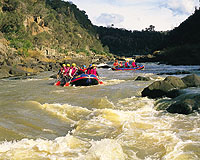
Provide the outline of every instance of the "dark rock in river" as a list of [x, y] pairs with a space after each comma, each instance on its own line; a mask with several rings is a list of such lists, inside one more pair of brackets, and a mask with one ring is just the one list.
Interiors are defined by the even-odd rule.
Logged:
[[[179, 95], [177, 88], [178, 89], [182, 89], [187, 87], [183, 81], [179, 78], [178, 77], [168, 76], [170, 77], [166, 77], [163, 81], [157, 81], [153, 83], [147, 87], [142, 91], [142, 95], [143, 97], [148, 96], [150, 98], [159, 98], [167, 96], [170, 96], [172, 99], [174, 95], [175, 96]], [[175, 92], [175, 94], [171, 94], [174, 92]]]
[[175, 99], [175, 103], [171, 105], [167, 108], [167, 111], [171, 113], [188, 114], [193, 113], [195, 111], [199, 111], [200, 107], [200, 95], [183, 95], [185, 96], [177, 97], [177, 99]]
[[50, 78], [57, 79], [57, 74], [54, 74], [50, 76]]
[[139, 76], [134, 80], [137, 81], [150, 81], [150, 78], [149, 77], [145, 77]]
[[195, 74], [191, 74], [193, 75], [189, 75], [187, 76], [182, 78], [182, 80], [187, 86], [188, 87], [199, 87], [200, 85], [200, 77]]
[[177, 71], [175, 72], [164, 72], [156, 74], [158, 75], [175, 75], [186, 74], [190, 74], [190, 72], [188, 71]]
[[0, 73], [0, 78], [6, 78], [12, 76], [30, 76], [35, 74], [22, 70], [21, 70], [17, 68], [9, 66], [1, 66]]

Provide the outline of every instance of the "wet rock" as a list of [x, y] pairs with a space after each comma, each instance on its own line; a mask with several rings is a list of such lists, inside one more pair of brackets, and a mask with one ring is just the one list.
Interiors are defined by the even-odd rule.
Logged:
[[50, 76], [50, 78], [57, 79], [57, 74], [54, 74]]
[[195, 100], [187, 99], [186, 100], [172, 104], [168, 109], [167, 107], [167, 111], [171, 113], [187, 114], [189, 114], [193, 112], [193, 109], [192, 109], [195, 102], [193, 101]]
[[10, 76], [9, 72], [10, 70], [4, 67], [5, 68], [1, 68], [0, 71], [0, 79], [9, 77]]
[[134, 80], [137, 81], [149, 81], [152, 80], [148, 77], [145, 77], [139, 76]]
[[187, 76], [182, 78], [182, 80], [187, 86], [188, 87], [199, 87], [200, 85], [200, 77], [195, 74], [191, 74], [193, 75], [189, 75]]
[[156, 75], [177, 75], [186, 74], [190, 74], [190, 72], [188, 71], [178, 71], [174, 72], [169, 72], [165, 73], [167, 72], [159, 73]]
[[2, 66], [0, 70], [0, 78], [6, 78], [16, 76], [30, 76], [34, 75], [33, 73], [22, 70], [15, 67], [9, 66]]
[[166, 110], [171, 113], [188, 114], [193, 113], [195, 111], [199, 111], [200, 107], [200, 95], [185, 95], [180, 98], [178, 97], [179, 98], [175, 100], [175, 103], [174, 103], [167, 108]]
[[[142, 96], [144, 97], [146, 96], [150, 98], [159, 98], [167, 96], [174, 97], [172, 96], [178, 95], [178, 93], [177, 89], [182, 89], [187, 87], [180, 78], [171, 76], [168, 77], [167, 77], [162, 81], [157, 81], [153, 83], [147, 87], [142, 91]], [[177, 93], [175, 94], [170, 94], [174, 92], [175, 92]]]

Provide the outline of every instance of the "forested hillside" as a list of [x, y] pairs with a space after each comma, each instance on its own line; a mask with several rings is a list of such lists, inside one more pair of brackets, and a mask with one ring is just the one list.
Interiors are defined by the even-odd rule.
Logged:
[[97, 53], [103, 53], [108, 52], [108, 48], [104, 49], [101, 43], [97, 38], [97, 35], [93, 26], [84, 11], [80, 11], [77, 6], [71, 3], [58, 0], [0, 0], [0, 32], [2, 32], [5, 38], [9, 41], [11, 46], [17, 49], [19, 54], [28, 54], [28, 50], [37, 48], [37, 49], [41, 50], [45, 47], [48, 53], [52, 52], [52, 50], [58, 53], [62, 53], [67, 54], [71, 51], [80, 52], [84, 52], [89, 55], [90, 51]]
[[194, 14], [193, 14], [176, 28], [169, 32], [169, 33], [166, 37], [165, 43], [163, 43], [163, 50], [160, 55], [157, 55], [156, 59], [159, 61], [166, 63], [173, 64], [191, 64], [195, 65], [196, 64], [200, 64], [200, 29], [199, 31], [200, 25], [200, 10], [196, 10]]
[[157, 32], [152, 28], [147, 29], [144, 31], [129, 31], [124, 29], [120, 29], [109, 27], [111, 28], [101, 27], [96, 27], [101, 41], [104, 45], [107, 45], [112, 53], [122, 56], [131, 56], [136, 55], [147, 54], [151, 53], [155, 50], [160, 49], [162, 43], [163, 43], [166, 32]]

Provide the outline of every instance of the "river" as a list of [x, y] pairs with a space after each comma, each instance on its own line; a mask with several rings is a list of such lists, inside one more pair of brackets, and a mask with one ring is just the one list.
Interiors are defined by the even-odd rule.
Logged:
[[[195, 160], [200, 159], [200, 117], [198, 113], [194, 113], [189, 115], [173, 114], [156, 110], [157, 101], [145, 97], [141, 97], [141, 91], [147, 86], [155, 81], [164, 79], [167, 75], [157, 75], [157, 73], [172, 72], [183, 70], [200, 75], [200, 66], [181, 66], [159, 65], [155, 63], [145, 63], [145, 70], [137, 71], [114, 71], [107, 69], [98, 69], [104, 84], [95, 86], [85, 87], [76, 87], [72, 86], [66, 87], [53, 86], [54, 79], [49, 78], [54, 72], [44, 72], [34, 77], [26, 79], [0, 79], [0, 160]], [[133, 81], [138, 75], [143, 76], [150, 77], [152, 81]], [[197, 88], [190, 91], [200, 92]], [[186, 75], [177, 75], [181, 77]]]

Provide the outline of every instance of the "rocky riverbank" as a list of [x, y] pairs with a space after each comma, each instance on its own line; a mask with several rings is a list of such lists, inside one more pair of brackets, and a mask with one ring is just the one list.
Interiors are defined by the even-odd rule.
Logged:
[[165, 97], [167, 97], [171, 98], [171, 104], [165, 108], [166, 107], [161, 107], [158, 109], [166, 109], [168, 112], [173, 113], [186, 114], [190, 114], [196, 111], [200, 112], [200, 94], [196, 93], [189, 94], [185, 94], [183, 90], [184, 89], [191, 87], [200, 87], [200, 77], [194, 74], [190, 75], [189, 75], [182, 78], [171, 76], [166, 77], [163, 81], [158, 81], [154, 82], [143, 90], [141, 94], [142, 94], [143, 97], [148, 96], [146, 97], [157, 99]]
[[97, 55], [94, 53], [90, 53], [89, 57], [86, 54], [82, 53], [78, 53], [72, 52], [67, 55], [63, 55], [58, 53], [54, 55], [47, 55], [43, 54], [40, 50], [34, 50], [28, 51], [28, 55], [24, 56], [19, 54], [18, 51], [13, 48], [9, 47], [9, 42], [5, 39], [1, 37], [0, 38], [0, 79], [3, 78], [13, 77], [18, 76], [31, 76], [44, 71], [58, 71], [60, 68], [61, 64], [66, 63], [75, 63], [80, 66], [84, 64], [88, 65], [91, 63], [97, 63], [95, 64], [104, 63], [112, 60], [113, 59], [112, 55], [111, 57], [104, 55]]

